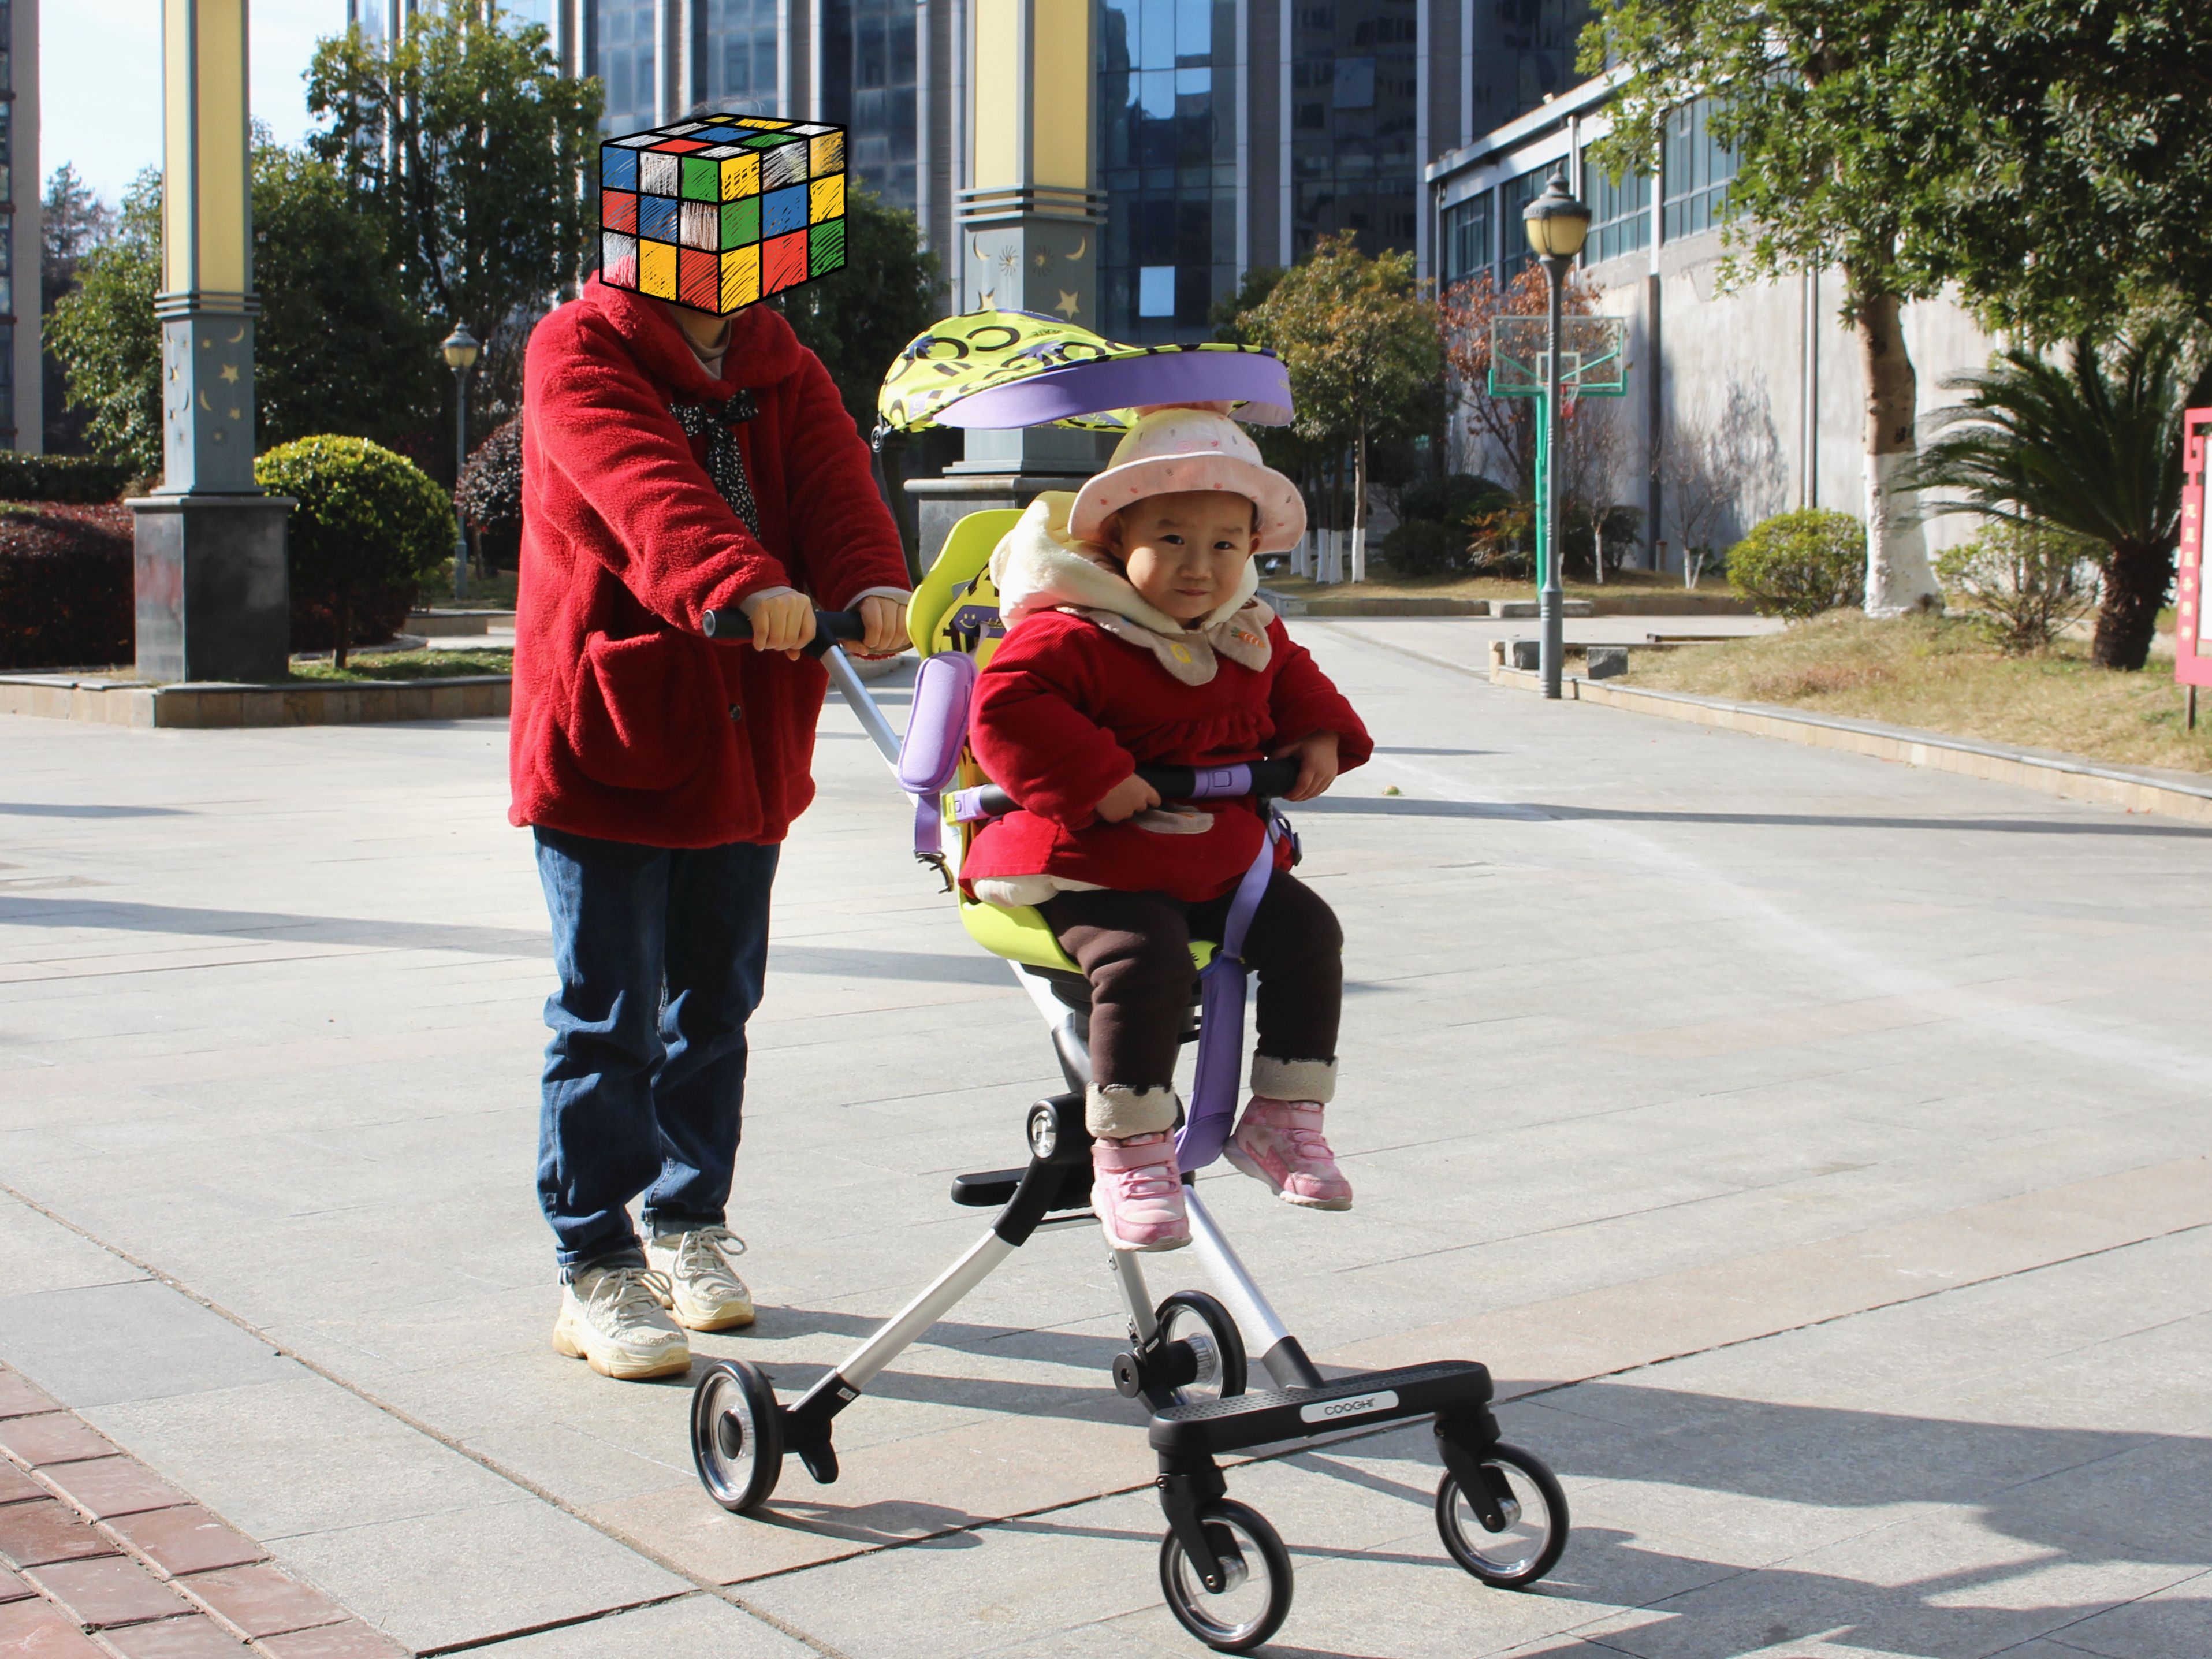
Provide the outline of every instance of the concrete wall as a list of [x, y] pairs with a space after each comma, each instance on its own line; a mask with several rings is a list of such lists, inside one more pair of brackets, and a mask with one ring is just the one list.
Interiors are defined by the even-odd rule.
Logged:
[[[1595, 266], [1587, 274], [1601, 288], [1600, 311], [1628, 319], [1629, 392], [1623, 399], [1589, 402], [1585, 416], [1613, 422], [1618, 437], [1612, 499], [1645, 509], [1643, 556], [1657, 538], [1669, 543], [1669, 568], [1679, 569], [1684, 542], [1695, 538], [1724, 550], [1766, 515], [1809, 504], [1864, 517], [1863, 403], [1856, 337], [1840, 321], [1841, 274], [1754, 283], [1723, 294], [1719, 286], [1722, 236], [1715, 230], [1664, 245], [1655, 264], [1647, 249]], [[1917, 374], [1923, 434], [1930, 412], [1957, 399], [1942, 383], [1961, 370], [1982, 367], [1997, 345], [1960, 305], [1943, 298], [1907, 307], [1904, 329]], [[1695, 512], [1699, 456], [1720, 484], [1718, 504], [1695, 537], [1683, 520]], [[1973, 533], [1970, 519], [1932, 519], [1925, 527], [1931, 555]], [[1503, 464], [1469, 444], [1461, 426], [1455, 465], [1504, 477]], [[1657, 526], [1650, 518], [1655, 460], [1659, 478]], [[1655, 430], [1666, 441], [1655, 453]]]

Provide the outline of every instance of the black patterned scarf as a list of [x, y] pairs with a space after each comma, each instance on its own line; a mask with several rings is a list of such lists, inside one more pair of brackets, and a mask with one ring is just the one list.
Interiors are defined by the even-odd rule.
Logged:
[[726, 402], [672, 404], [671, 410], [689, 439], [705, 439], [707, 445], [707, 471], [717, 490], [757, 538], [760, 532], [757, 506], [732, 426], [755, 418], [759, 411], [751, 391], [741, 391]]

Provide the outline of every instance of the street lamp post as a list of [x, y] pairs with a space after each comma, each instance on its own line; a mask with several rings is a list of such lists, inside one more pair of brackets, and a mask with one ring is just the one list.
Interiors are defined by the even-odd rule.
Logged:
[[457, 604], [465, 600], [468, 559], [465, 516], [459, 501], [459, 481], [467, 463], [467, 381], [482, 345], [464, 324], [459, 324], [441, 345], [445, 360], [454, 371], [456, 387], [456, 543], [453, 564], [453, 596]]
[[1543, 412], [1544, 460], [1541, 480], [1543, 580], [1540, 589], [1540, 664], [1543, 696], [1554, 700], [1561, 696], [1564, 641], [1560, 546], [1560, 504], [1558, 495], [1563, 297], [1568, 273], [1583, 246], [1591, 216], [1589, 209], [1570, 193], [1563, 173], [1553, 173], [1544, 192], [1524, 208], [1524, 225], [1528, 241], [1545, 269], [1550, 287]]

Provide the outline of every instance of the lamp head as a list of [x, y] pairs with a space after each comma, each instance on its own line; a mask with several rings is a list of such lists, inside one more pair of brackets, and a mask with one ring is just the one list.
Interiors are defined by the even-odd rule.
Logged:
[[1583, 250], [1592, 215], [1589, 209], [1569, 192], [1563, 173], [1554, 172], [1544, 192], [1523, 208], [1524, 225], [1530, 246], [1538, 255], [1547, 258], [1571, 259]]
[[466, 327], [465, 324], [459, 324], [441, 343], [441, 350], [447, 362], [457, 371], [465, 371], [473, 367], [479, 355], [481, 343]]

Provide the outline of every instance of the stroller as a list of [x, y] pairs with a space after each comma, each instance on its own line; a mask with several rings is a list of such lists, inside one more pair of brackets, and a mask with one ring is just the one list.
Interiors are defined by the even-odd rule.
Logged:
[[[1218, 1652], [1248, 1652], [1275, 1633], [1291, 1605], [1292, 1565], [1279, 1534], [1259, 1512], [1229, 1498], [1219, 1456], [1428, 1417], [1443, 1470], [1434, 1507], [1442, 1542], [1460, 1566], [1486, 1584], [1515, 1589], [1536, 1582], [1557, 1563], [1569, 1533], [1568, 1505], [1555, 1477], [1537, 1457], [1500, 1441], [1486, 1367], [1455, 1359], [1325, 1379], [1242, 1263], [1190, 1179], [1218, 1156], [1235, 1115], [1243, 1040], [1242, 935], [1285, 825], [1268, 801], [1294, 784], [1295, 762], [1205, 769], [1139, 769], [1164, 799], [1257, 796], [1271, 833], [1218, 941], [1193, 944], [1200, 984], [1186, 1040], [1197, 1042], [1196, 1080], [1176, 1142], [1192, 1236], [1190, 1253], [1214, 1288], [1152, 1297], [1139, 1255], [1109, 1251], [1127, 1317], [1128, 1345], [1112, 1363], [1113, 1386], [1146, 1410], [1165, 1524], [1158, 1572], [1169, 1609], [1192, 1636]], [[1025, 1114], [1026, 1163], [957, 1177], [954, 1203], [999, 1210], [984, 1236], [835, 1370], [787, 1406], [757, 1368], [740, 1360], [715, 1361], [696, 1385], [690, 1418], [693, 1460], [707, 1492], [726, 1510], [744, 1514], [769, 1502], [790, 1454], [821, 1484], [837, 1478], [833, 1422], [897, 1356], [1040, 1230], [1090, 1226], [1091, 1139], [1085, 1127], [1089, 984], [1035, 909], [1004, 909], [966, 899], [951, 898], [971, 938], [1005, 961], [1043, 1018], [1067, 1091], [1036, 1102]], [[964, 741], [969, 690], [1002, 632], [987, 565], [1018, 512], [973, 513], [957, 524], [910, 604], [908, 631], [923, 659], [904, 738], [895, 733], [834, 641], [860, 637], [857, 615], [819, 612], [814, 650], [916, 805], [915, 853], [946, 874], [978, 824], [1012, 805], [981, 774]], [[1274, 358], [1232, 348], [1241, 356], [1205, 366], [1204, 391], [1168, 390], [1165, 398], [1226, 396], [1287, 410], [1288, 390]], [[1081, 331], [1021, 313], [956, 319], [957, 326], [1043, 327], [1059, 339]], [[741, 612], [711, 615], [709, 633], [743, 636]], [[1080, 384], [1044, 388], [1064, 404], [1097, 395]], [[1040, 416], [1034, 386], [1023, 419], [1083, 417], [1066, 407]], [[901, 361], [930, 362], [927, 335]], [[1255, 1358], [1273, 1389], [1249, 1388]]]

